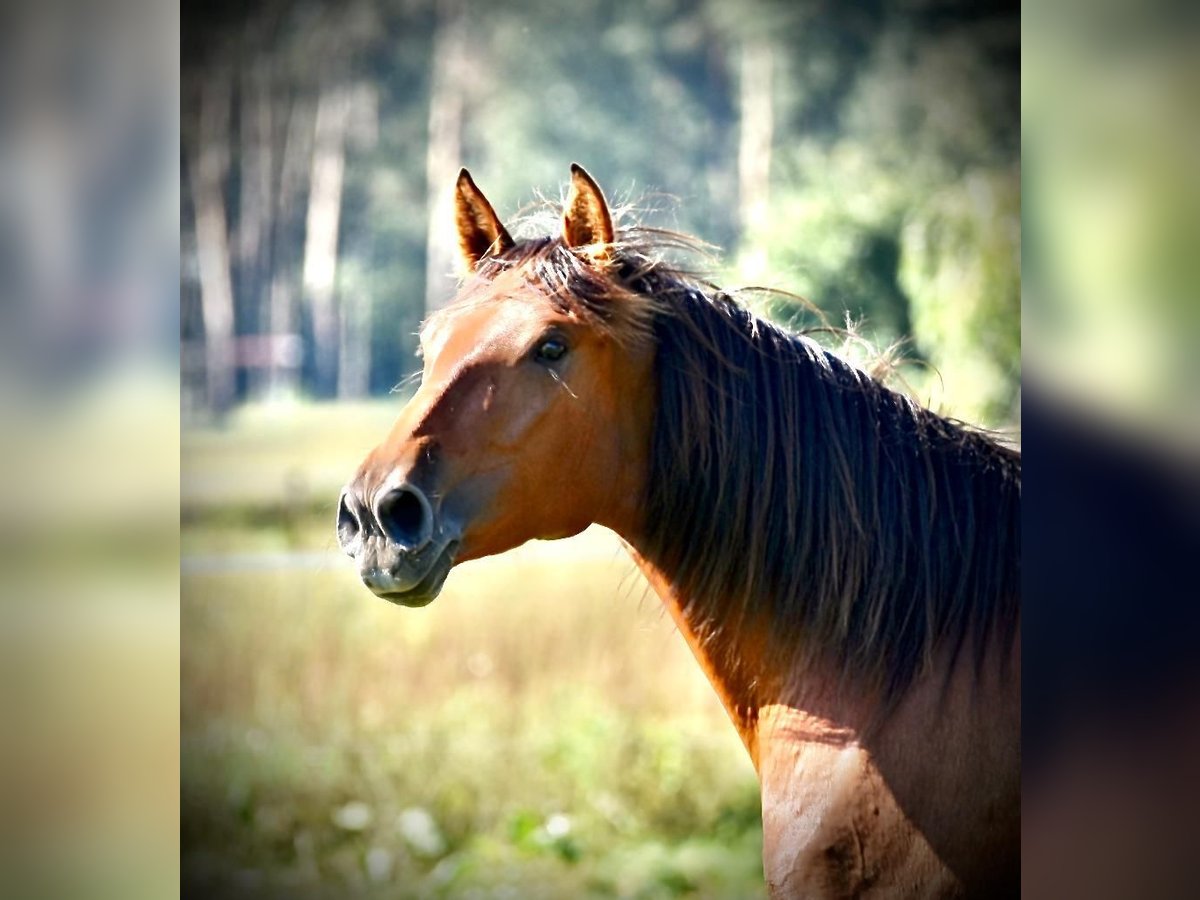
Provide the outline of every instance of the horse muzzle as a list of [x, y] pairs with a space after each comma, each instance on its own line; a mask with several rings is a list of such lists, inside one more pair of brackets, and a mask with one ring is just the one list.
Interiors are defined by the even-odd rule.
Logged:
[[343, 491], [338, 507], [337, 534], [342, 549], [358, 563], [361, 579], [373, 593], [391, 602], [410, 607], [426, 606], [440, 593], [460, 545], [459, 532], [442, 517], [438, 517], [424, 492], [414, 484], [406, 482], [380, 493], [373, 504], [367, 503], [357, 485], [353, 484]]

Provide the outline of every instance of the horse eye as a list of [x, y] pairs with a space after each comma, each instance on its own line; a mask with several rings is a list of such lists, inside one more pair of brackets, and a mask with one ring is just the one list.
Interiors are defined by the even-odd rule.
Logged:
[[554, 362], [559, 360], [567, 353], [567, 347], [564, 341], [558, 338], [549, 338], [540, 343], [535, 352], [535, 357], [538, 361], [545, 362]]

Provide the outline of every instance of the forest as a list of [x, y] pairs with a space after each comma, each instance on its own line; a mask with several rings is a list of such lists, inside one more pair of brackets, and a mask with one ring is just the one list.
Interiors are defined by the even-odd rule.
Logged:
[[[454, 293], [450, 193], [458, 167], [466, 165], [507, 222], [542, 196], [558, 200], [572, 160], [587, 166], [614, 200], [637, 208], [641, 222], [691, 233], [716, 247], [711, 276], [726, 286], [765, 285], [803, 296], [836, 326], [849, 322], [879, 347], [902, 341], [905, 382], [925, 403], [990, 427], [1013, 424], [1020, 412], [1019, 21], [1011, 5], [931, 0], [874, 0], [865, 3], [692, 0], [473, 3], [468, 0], [353, 0], [343, 3], [269, 1], [258, 5], [183, 9], [181, 114], [181, 374], [184, 416], [214, 422], [244, 402], [384, 395], [412, 372], [418, 323]], [[761, 311], [796, 328], [815, 324], [811, 308], [778, 294]]]

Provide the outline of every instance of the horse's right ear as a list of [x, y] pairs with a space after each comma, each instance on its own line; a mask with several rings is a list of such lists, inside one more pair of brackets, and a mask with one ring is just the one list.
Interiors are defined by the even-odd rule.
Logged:
[[608, 261], [610, 246], [614, 239], [614, 230], [607, 202], [601, 190], [593, 178], [579, 164], [571, 163], [572, 181], [563, 212], [563, 240], [567, 247], [587, 247], [592, 258], [599, 262]]
[[463, 167], [458, 176], [455, 193], [455, 212], [460, 252], [465, 272], [470, 272], [484, 255], [501, 253], [513, 247], [514, 241], [502, 224], [488, 200], [476, 186], [467, 170]]

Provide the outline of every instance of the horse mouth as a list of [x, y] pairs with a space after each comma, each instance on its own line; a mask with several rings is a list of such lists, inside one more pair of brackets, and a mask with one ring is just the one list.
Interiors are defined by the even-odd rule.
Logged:
[[441, 591], [454, 562], [455, 555], [460, 542], [456, 540], [448, 543], [434, 561], [420, 581], [411, 587], [397, 591], [371, 588], [376, 595], [395, 604], [411, 608], [424, 607], [433, 601]]

